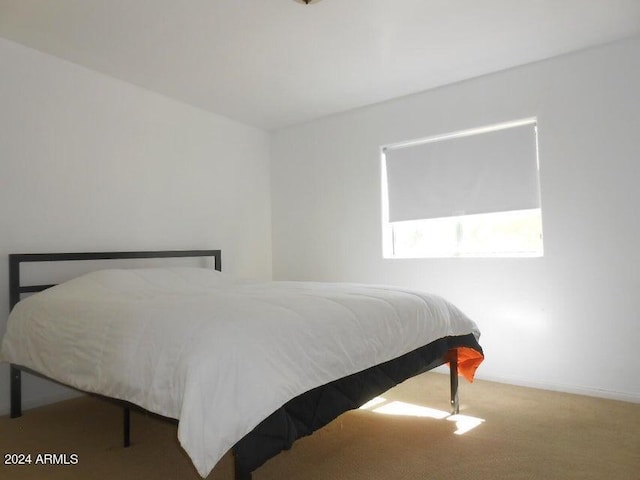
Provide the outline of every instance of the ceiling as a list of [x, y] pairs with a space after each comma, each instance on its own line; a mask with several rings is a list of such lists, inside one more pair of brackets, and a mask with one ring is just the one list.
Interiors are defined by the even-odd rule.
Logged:
[[640, 34], [640, 0], [324, 0], [307, 5], [290, 0], [0, 0], [0, 36], [238, 121], [270, 131], [309, 120], [566, 53]]

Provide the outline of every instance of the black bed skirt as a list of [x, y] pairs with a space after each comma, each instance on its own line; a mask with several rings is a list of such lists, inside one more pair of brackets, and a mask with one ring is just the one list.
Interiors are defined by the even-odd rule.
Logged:
[[408, 379], [447, 363], [449, 351], [459, 347], [467, 347], [482, 353], [482, 349], [473, 334], [468, 335], [444, 337], [395, 359], [313, 389], [292, 399], [264, 420], [234, 446], [237, 476], [248, 474], [282, 451], [291, 448], [294, 441], [312, 433], [330, 422], [346, 411], [358, 408], [370, 400]]

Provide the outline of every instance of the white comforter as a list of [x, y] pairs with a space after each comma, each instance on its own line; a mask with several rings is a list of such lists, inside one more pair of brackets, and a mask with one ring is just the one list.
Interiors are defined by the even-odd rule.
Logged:
[[241, 283], [217, 271], [195, 268], [102, 270], [78, 278], [22, 300], [11, 313], [1, 351], [2, 360], [22, 365], [77, 388], [133, 402], [153, 412], [179, 420], [178, 438], [201, 475], [206, 477], [225, 452], [254, 427], [288, 400], [312, 388], [400, 356], [443, 336], [471, 334], [480, 335], [476, 325], [451, 304], [437, 296], [392, 287], [298, 282]]

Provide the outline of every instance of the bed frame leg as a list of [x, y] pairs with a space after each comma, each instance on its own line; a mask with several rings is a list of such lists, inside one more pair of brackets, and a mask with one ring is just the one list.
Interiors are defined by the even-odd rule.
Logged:
[[243, 468], [242, 463], [238, 455], [234, 451], [234, 461], [235, 473], [234, 480], [252, 480], [252, 473]]
[[457, 351], [453, 349], [450, 353], [450, 379], [451, 401], [452, 415], [456, 415], [459, 414], [459, 409], [460, 401], [459, 403], [458, 380], [458, 364]]
[[22, 400], [21, 389], [21, 370], [12, 364], [10, 366], [10, 418], [17, 418], [22, 416], [22, 405], [21, 398]]
[[125, 448], [130, 447], [130, 407], [123, 407], [123, 444]]

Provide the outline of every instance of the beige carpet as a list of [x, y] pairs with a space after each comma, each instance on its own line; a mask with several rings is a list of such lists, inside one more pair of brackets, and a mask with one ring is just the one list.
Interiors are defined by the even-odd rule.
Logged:
[[[435, 418], [448, 409], [448, 376], [430, 373], [412, 379], [384, 395], [385, 401], [372, 408], [400, 407], [400, 411], [412, 410], [423, 417], [378, 413], [371, 410], [359, 410], [344, 415], [322, 430], [296, 443], [292, 449], [274, 458], [254, 473], [254, 480], [284, 480], [343, 479], [348, 480], [535, 479], [640, 479], [640, 405], [516, 387], [481, 381], [471, 384], [461, 383], [462, 414], [478, 425], [462, 435], [453, 433], [465, 422], [457, 423], [446, 418]], [[31, 453], [33, 460], [38, 453], [78, 454], [78, 464], [65, 466], [0, 466], [0, 479], [119, 479], [196, 480], [200, 478], [177, 442], [175, 425], [141, 414], [132, 415], [132, 448], [120, 448], [121, 409], [95, 398], [84, 397], [29, 411], [20, 419], [0, 418], [0, 454]], [[210, 480], [229, 480], [233, 479], [232, 460], [228, 454], [210, 476]]]

